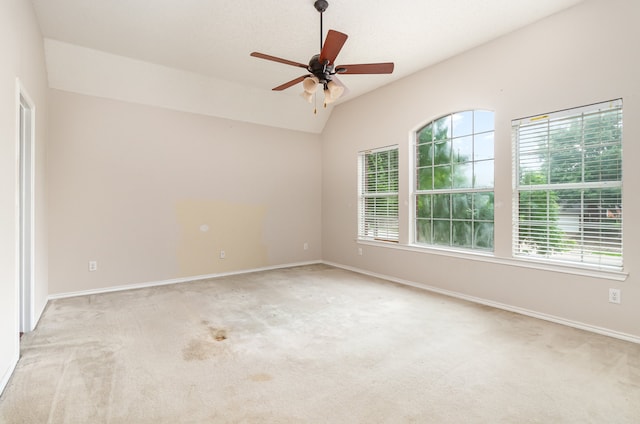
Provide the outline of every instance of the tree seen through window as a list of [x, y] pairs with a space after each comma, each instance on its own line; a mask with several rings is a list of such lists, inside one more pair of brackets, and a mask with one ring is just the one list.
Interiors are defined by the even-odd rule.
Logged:
[[493, 250], [494, 238], [494, 115], [492, 111], [475, 110], [455, 113], [434, 120], [416, 132], [415, 159], [415, 243], [422, 244], [485, 250]]
[[518, 195], [516, 207], [518, 228], [514, 238], [514, 255], [553, 260], [622, 267], [622, 101], [613, 101], [517, 121], [514, 125], [517, 154]]

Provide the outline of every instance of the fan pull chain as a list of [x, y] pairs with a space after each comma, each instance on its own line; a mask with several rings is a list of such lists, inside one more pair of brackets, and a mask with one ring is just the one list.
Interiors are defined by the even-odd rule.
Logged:
[[317, 115], [317, 89], [316, 92], [314, 94], [314, 115]]

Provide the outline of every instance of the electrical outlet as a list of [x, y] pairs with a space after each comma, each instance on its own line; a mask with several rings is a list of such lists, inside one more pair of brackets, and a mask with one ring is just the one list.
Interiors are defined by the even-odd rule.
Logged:
[[363, 254], [363, 250], [360, 246], [358, 249], [358, 255], [362, 256]]
[[308, 242], [307, 244], [306, 241], [303, 245], [303, 250], [308, 250], [309, 248]]
[[88, 269], [90, 272], [97, 271], [97, 261], [89, 261], [88, 265]]
[[610, 288], [609, 291], [609, 302], [612, 303], [620, 304], [621, 302], [621, 290], [619, 289]]
[[220, 253], [220, 259], [225, 259], [226, 255], [225, 251], [223, 250], [221, 250]]

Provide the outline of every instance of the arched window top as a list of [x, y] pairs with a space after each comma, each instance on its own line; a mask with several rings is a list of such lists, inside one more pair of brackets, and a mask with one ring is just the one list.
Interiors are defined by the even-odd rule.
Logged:
[[417, 131], [418, 142], [423, 143], [440, 140], [444, 140], [492, 131], [494, 130], [494, 112], [486, 110], [469, 110], [467, 111], [457, 112], [440, 117], [428, 123]]

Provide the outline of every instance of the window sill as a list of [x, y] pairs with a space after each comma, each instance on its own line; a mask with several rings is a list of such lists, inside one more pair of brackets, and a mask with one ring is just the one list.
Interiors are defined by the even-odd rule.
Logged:
[[381, 241], [361, 239], [356, 239], [356, 244], [385, 248], [429, 254], [479, 261], [503, 265], [547, 271], [618, 281], [625, 281], [628, 276], [628, 272], [613, 270], [595, 269], [570, 265], [542, 262], [531, 259], [519, 258], [510, 258], [498, 257], [489, 252], [478, 252], [463, 250], [447, 249], [435, 247], [428, 247], [410, 244], [400, 244], [396, 242]]

